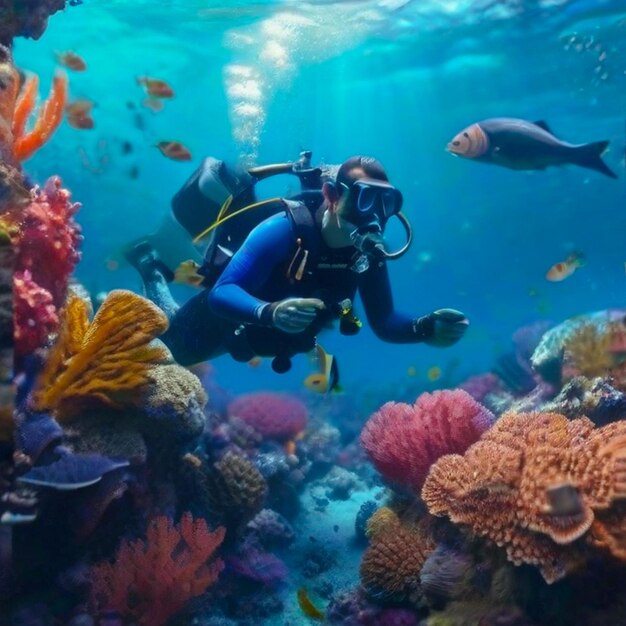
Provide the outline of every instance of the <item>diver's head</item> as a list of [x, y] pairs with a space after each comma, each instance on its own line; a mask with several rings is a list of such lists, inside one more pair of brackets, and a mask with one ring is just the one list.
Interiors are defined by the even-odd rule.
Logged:
[[380, 162], [370, 157], [355, 156], [344, 162], [340, 167], [334, 182], [326, 182], [323, 187], [326, 208], [325, 219], [326, 226], [335, 220], [336, 226], [334, 240], [345, 245], [353, 245], [362, 252], [370, 255], [388, 258], [396, 258], [385, 251], [383, 233], [388, 220], [394, 216], [399, 216], [407, 230], [407, 239], [410, 244], [410, 227], [400, 212], [403, 200], [401, 192], [389, 183], [386, 173]]

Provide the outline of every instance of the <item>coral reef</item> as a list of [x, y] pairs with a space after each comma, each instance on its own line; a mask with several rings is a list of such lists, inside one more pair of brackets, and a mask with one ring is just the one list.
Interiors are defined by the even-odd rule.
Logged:
[[547, 412], [560, 413], [571, 419], [587, 416], [597, 427], [626, 417], [626, 394], [614, 388], [605, 379], [599, 378], [589, 379], [581, 376], [574, 378], [567, 383], [553, 400], [543, 406], [542, 411]]
[[553, 582], [580, 568], [590, 556], [591, 548], [601, 548], [620, 560], [626, 556], [619, 546], [623, 522], [623, 510], [617, 501], [626, 496], [624, 468], [626, 461], [626, 422], [616, 422], [597, 429], [587, 417], [571, 421], [559, 414], [547, 413], [511, 414], [505, 415], [463, 455], [448, 455], [440, 458], [433, 466], [422, 490], [422, 496], [431, 514], [449, 517], [452, 522], [469, 527], [473, 532], [505, 548], [508, 559], [517, 564], [526, 563], [536, 565], [547, 582]]
[[174, 526], [169, 518], [162, 516], [153, 520], [148, 527], [145, 540], [124, 540], [118, 550], [114, 561], [98, 563], [93, 566], [90, 573], [92, 584], [89, 601], [96, 616], [105, 610], [116, 610], [124, 617], [135, 621], [142, 626], [162, 626], [175, 614], [182, 609], [188, 600], [201, 594], [215, 582], [223, 567], [221, 559], [210, 560], [224, 539], [223, 527], [210, 532], [204, 519], [194, 519], [187, 513], [182, 516], [178, 525]]
[[306, 406], [299, 400], [289, 395], [269, 392], [261, 392], [239, 395], [228, 407], [228, 415], [242, 419], [265, 437], [283, 441], [295, 437], [306, 428], [308, 412]]
[[59, 421], [68, 422], [89, 407], [107, 406], [116, 409], [135, 406], [141, 389], [150, 384], [150, 369], [170, 358], [166, 347], [150, 343], [167, 328], [167, 319], [160, 309], [147, 300], [129, 291], [117, 290], [109, 294], [89, 325], [87, 304], [78, 296], [71, 296], [65, 309], [59, 336], [43, 372], [33, 399], [33, 405], [38, 410], [52, 410]]
[[69, 279], [80, 258], [79, 248], [82, 241], [80, 228], [73, 218], [80, 205], [70, 201], [70, 193], [62, 187], [59, 177], [51, 177], [42, 188], [36, 187], [30, 191], [30, 202], [15, 215], [3, 215], [0, 219], [8, 230], [16, 253], [14, 283], [16, 316], [15, 347], [17, 357], [22, 357], [47, 344], [51, 334], [58, 329], [58, 308], [64, 304], [67, 292]]
[[546, 382], [559, 384], [561, 380], [561, 370], [565, 346], [568, 341], [580, 328], [592, 326], [596, 328], [599, 333], [604, 333], [607, 329], [608, 325], [612, 323], [621, 323], [626, 313], [625, 309], [608, 309], [571, 318], [552, 328], [544, 334], [533, 352], [531, 359], [531, 364], [534, 370], [538, 372]]
[[378, 471], [390, 482], [407, 487], [415, 493], [419, 492], [431, 466], [440, 456], [452, 453], [462, 453], [486, 431], [495, 419], [493, 415], [463, 390], [450, 391], [446, 390], [422, 394], [413, 405], [390, 402], [386, 404], [368, 420], [361, 435], [361, 443]]
[[49, 16], [65, 8], [67, 0], [22, 0], [18, 2], [9, 2], [3, 0], [0, 10], [2, 17], [0, 29], [0, 43], [10, 45], [14, 37], [19, 36], [35, 39], [39, 39], [46, 29]]
[[279, 547], [285, 547], [291, 544], [295, 537], [294, 530], [286, 519], [278, 513], [270, 509], [262, 509], [248, 524], [246, 528], [258, 543], [264, 548], [269, 549]]
[[420, 594], [419, 573], [429, 555], [435, 548], [435, 544], [431, 536], [427, 518], [416, 523], [411, 521], [403, 521], [396, 517], [390, 516], [385, 524], [375, 533], [370, 533], [371, 542], [364, 554], [361, 562], [360, 573], [362, 585], [373, 597], [397, 600], [416, 600]]

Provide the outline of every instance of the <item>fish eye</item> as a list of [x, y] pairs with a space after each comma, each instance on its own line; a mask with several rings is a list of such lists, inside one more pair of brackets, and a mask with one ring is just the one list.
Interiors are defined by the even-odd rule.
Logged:
[[460, 141], [456, 140], [452, 142], [453, 147], [454, 146], [458, 146], [460, 145]]
[[463, 132], [463, 136], [467, 138], [469, 138], [469, 136], [467, 132]]

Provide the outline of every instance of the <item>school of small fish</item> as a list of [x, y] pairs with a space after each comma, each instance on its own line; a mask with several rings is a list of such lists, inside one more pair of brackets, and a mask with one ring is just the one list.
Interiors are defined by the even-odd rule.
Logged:
[[[164, 100], [174, 98], [176, 93], [169, 83], [164, 80], [148, 76], [137, 76], [136, 83], [143, 88], [146, 96], [142, 102], [143, 106], [156, 113], [164, 108]], [[95, 122], [92, 115], [94, 104], [91, 100], [81, 98], [67, 104], [65, 112], [69, 126], [78, 130], [90, 130], [95, 128]], [[191, 151], [179, 141], [161, 141], [154, 144], [164, 156], [175, 161], [188, 161], [192, 159]], [[87, 70], [87, 64], [81, 56], [74, 51], [54, 52], [55, 58], [59, 64], [75, 72], [83, 72]], [[128, 175], [132, 178], [137, 178], [139, 170], [130, 168]]]

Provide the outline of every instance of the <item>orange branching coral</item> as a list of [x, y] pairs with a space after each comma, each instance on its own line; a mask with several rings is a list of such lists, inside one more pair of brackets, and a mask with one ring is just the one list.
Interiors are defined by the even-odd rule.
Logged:
[[597, 430], [588, 418], [571, 420], [554, 413], [509, 414], [505, 415], [463, 455], [445, 455], [433, 466], [422, 491], [423, 500], [432, 514], [449, 517], [455, 523], [466, 525], [474, 532], [505, 548], [509, 560], [516, 564], [527, 563], [537, 565], [547, 582], [553, 582], [573, 571], [584, 562], [591, 547], [603, 547], [619, 558], [625, 558], [623, 543], [622, 552], [613, 546], [623, 537], [624, 518], [617, 508], [618, 500], [626, 497], [626, 421], [615, 422]]
[[7, 48], [0, 47], [0, 159], [14, 165], [30, 157], [49, 140], [62, 120], [66, 102], [68, 81], [65, 73], [57, 73], [54, 78], [50, 94], [42, 106], [31, 130], [26, 130], [27, 121], [34, 111], [38, 93], [38, 78], [34, 76], [28, 77], [20, 93], [20, 82], [19, 75], [13, 63], [10, 52]]
[[97, 563], [91, 568], [90, 577], [92, 582], [90, 601], [93, 611], [97, 614], [105, 610], [116, 610], [125, 618], [144, 626], [161, 626], [184, 607], [188, 600], [201, 594], [216, 581], [223, 567], [222, 559], [210, 560], [224, 539], [225, 530], [221, 527], [210, 533], [204, 519], [194, 519], [189, 512], [182, 516], [178, 526], [174, 526], [169, 518], [162, 516], [153, 519], [147, 531], [146, 540], [124, 540], [118, 550], [114, 561]]
[[36, 77], [29, 78], [17, 100], [13, 120], [13, 149], [15, 158], [19, 163], [30, 157], [50, 139], [62, 120], [67, 98], [68, 81], [66, 74], [58, 72], [54, 77], [51, 90], [47, 100], [43, 104], [34, 125], [30, 131], [25, 132], [26, 121], [31, 114], [35, 106], [38, 82]]
[[90, 324], [88, 324], [88, 305], [78, 296], [72, 295], [64, 309], [61, 330], [39, 382], [33, 401], [36, 410], [54, 410], [56, 418], [63, 422], [74, 417], [88, 405], [104, 405], [117, 409], [132, 406], [140, 389], [149, 383], [150, 368], [165, 361], [171, 356], [164, 346], [150, 344], [154, 339], [166, 330], [168, 322], [162, 311], [148, 300], [129, 291], [117, 290], [110, 293]]
[[419, 590], [419, 573], [428, 556], [435, 548], [435, 543], [429, 532], [428, 519], [415, 523], [403, 523], [397, 517], [392, 519], [386, 530], [380, 529], [365, 552], [360, 567], [361, 581], [366, 590], [378, 596], [382, 595], [390, 599], [405, 600], [414, 596]]

